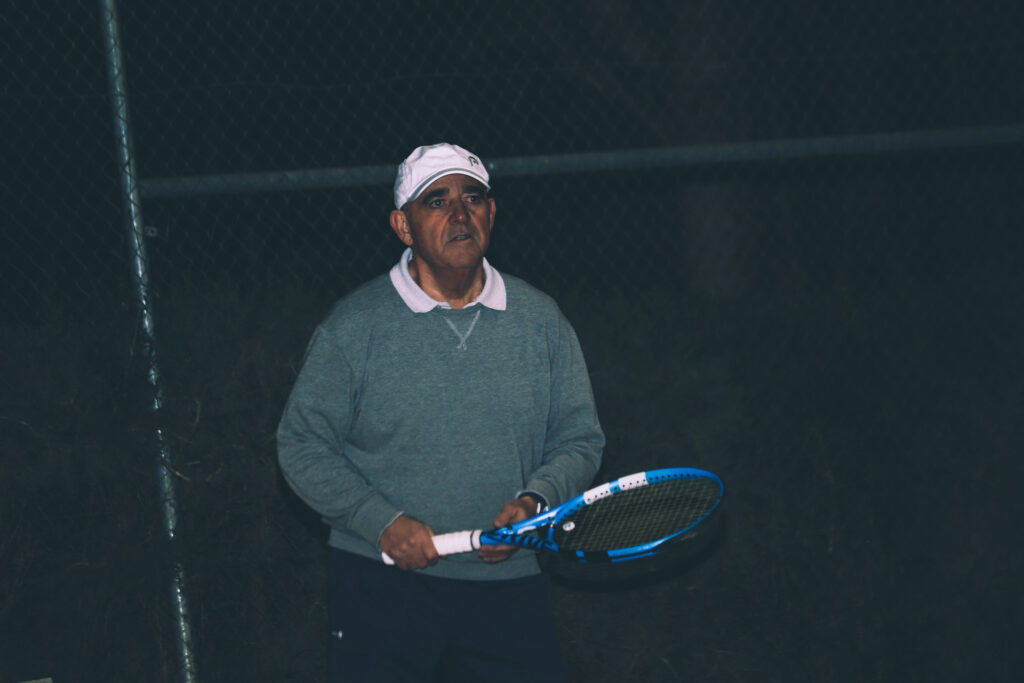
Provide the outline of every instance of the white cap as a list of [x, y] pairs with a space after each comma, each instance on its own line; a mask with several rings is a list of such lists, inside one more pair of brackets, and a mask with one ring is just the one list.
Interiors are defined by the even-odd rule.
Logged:
[[417, 147], [399, 166], [394, 187], [394, 199], [396, 208], [400, 209], [409, 201], [418, 197], [426, 187], [441, 177], [454, 174], [463, 174], [477, 179], [490, 189], [488, 172], [479, 158], [462, 147], [446, 143], [440, 143], [434, 145]]

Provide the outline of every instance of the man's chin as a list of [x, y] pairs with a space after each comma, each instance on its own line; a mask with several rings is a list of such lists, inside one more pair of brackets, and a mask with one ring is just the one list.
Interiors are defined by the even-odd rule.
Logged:
[[450, 242], [445, 250], [447, 259], [453, 267], [467, 267], [471, 268], [480, 264], [486, 251], [476, 242], [472, 240], [465, 240], [463, 241]]

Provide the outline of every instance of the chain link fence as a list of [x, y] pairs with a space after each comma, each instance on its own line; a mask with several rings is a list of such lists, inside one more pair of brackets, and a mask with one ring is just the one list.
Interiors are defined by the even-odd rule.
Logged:
[[[556, 296], [580, 334], [609, 442], [602, 477], [671, 464], [705, 466], [723, 475], [730, 500], [729, 528], [700, 561], [596, 577], [552, 565], [554, 604], [572, 680], [868, 680], [970, 678], [984, 659], [990, 680], [1011, 680], [1021, 658], [1009, 639], [1019, 606], [1014, 576], [1021, 552], [1006, 548], [1021, 411], [1019, 224], [1024, 202], [1024, 93], [1019, 86], [1024, 54], [1008, 4], [893, 2], [878, 10], [807, 2], [311, 2], [120, 2], [120, 25], [162, 390], [161, 411], [153, 412], [115, 140], [100, 5], [17, 0], [0, 14], [1, 114], [5, 134], [0, 331], [4, 342], [0, 438], [0, 680], [178, 680], [171, 570], [178, 560], [188, 569], [198, 680], [318, 680], [326, 646], [323, 527], [284, 487], [274, 465], [274, 429], [312, 328], [336, 298], [395, 263], [402, 248], [387, 226], [394, 166], [415, 146], [446, 140], [477, 152], [490, 167], [498, 210], [490, 262]], [[181, 516], [177, 542], [164, 538], [154, 475], [158, 440], [168, 445]]]

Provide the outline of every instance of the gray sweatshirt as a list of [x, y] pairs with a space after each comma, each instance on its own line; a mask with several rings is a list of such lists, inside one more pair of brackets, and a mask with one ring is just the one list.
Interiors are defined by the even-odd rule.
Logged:
[[[417, 314], [407, 306], [387, 275], [374, 279], [338, 302], [314, 333], [277, 432], [279, 461], [288, 484], [330, 525], [330, 546], [380, 560], [378, 541], [383, 530], [402, 512], [426, 523], [436, 534], [489, 527], [503, 504], [524, 489], [541, 493], [552, 507], [583, 491], [597, 472], [604, 444], [586, 368], [577, 337], [553, 300], [518, 278], [502, 274], [508, 304], [504, 311], [477, 304], [457, 311], [439, 307]], [[514, 578], [539, 572], [533, 552], [520, 551], [504, 562], [488, 566], [471, 553], [447, 558], [422, 572], [448, 578], [490, 580]]]

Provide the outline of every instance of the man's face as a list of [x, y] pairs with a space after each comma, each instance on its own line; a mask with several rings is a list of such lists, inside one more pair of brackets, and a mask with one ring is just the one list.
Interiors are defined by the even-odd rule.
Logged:
[[441, 178], [430, 185], [415, 199], [408, 202], [401, 211], [392, 214], [392, 227], [403, 242], [412, 248], [416, 260], [436, 273], [450, 269], [470, 269], [479, 267], [489, 245], [490, 234], [496, 209], [494, 201], [486, 196], [487, 188], [476, 179], [460, 174], [452, 174]]

